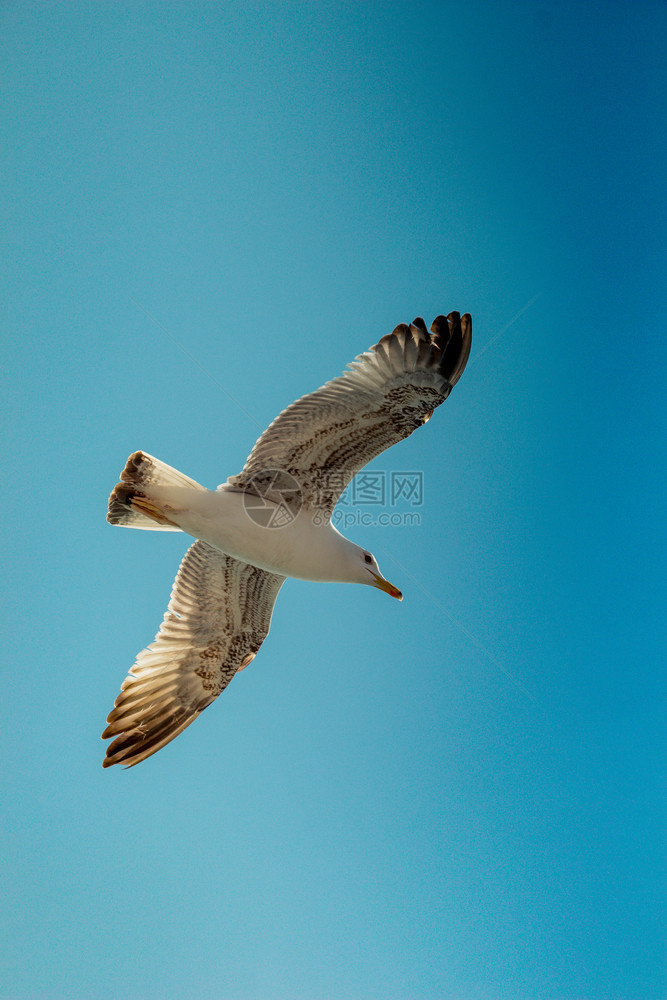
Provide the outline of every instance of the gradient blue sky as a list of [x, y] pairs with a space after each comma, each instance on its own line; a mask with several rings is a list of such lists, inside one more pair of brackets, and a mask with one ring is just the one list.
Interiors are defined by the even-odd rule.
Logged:
[[[665, 934], [665, 340], [666, 6], [658, 3], [6, 3], [2, 5], [4, 313], [6, 434], [3, 782], [6, 860], [3, 1000], [121, 1000], [658, 1000], [666, 995]], [[114, 529], [105, 523], [106, 499], [129, 452], [141, 447], [212, 487], [239, 470], [258, 433], [284, 405], [325, 381], [397, 323], [454, 309], [474, 314], [474, 353], [464, 377], [428, 426], [376, 462], [377, 470], [424, 472], [420, 526], [349, 528], [406, 595], [402, 605], [369, 588], [288, 582], [279, 596], [271, 635], [251, 668], [177, 741], [136, 769], [103, 771], [100, 733], [124, 675], [161, 620], [186, 538]]]

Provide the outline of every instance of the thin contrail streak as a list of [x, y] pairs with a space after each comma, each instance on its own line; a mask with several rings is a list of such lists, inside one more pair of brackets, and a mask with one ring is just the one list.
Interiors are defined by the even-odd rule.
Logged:
[[539, 298], [542, 293], [540, 291], [516, 313], [504, 327], [496, 333], [478, 353], [470, 360], [469, 364], [476, 363], [491, 346], [519, 319]]
[[385, 551], [396, 565], [424, 594], [452, 623], [458, 629], [481, 651], [513, 685], [537, 705], [538, 703], [535, 697], [491, 652], [463, 625], [419, 582], [392, 554]]

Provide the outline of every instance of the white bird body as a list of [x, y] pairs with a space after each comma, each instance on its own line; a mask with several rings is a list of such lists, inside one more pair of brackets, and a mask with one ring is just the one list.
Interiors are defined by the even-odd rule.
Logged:
[[[373, 583], [363, 563], [364, 550], [347, 539], [327, 520], [317, 517], [311, 508], [301, 507], [296, 515], [278, 527], [267, 527], [256, 522], [249, 511], [247, 497], [244, 493], [224, 486], [217, 490], [166, 485], [151, 486], [151, 499], [158, 502], [166, 517], [182, 531], [210, 545], [222, 553], [271, 573], [316, 582]], [[280, 513], [280, 505], [266, 499], [263, 504], [267, 512], [266, 520], [270, 521]]]

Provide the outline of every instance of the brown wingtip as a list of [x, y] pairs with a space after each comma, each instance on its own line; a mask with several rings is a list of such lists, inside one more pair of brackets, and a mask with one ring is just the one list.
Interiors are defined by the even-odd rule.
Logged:
[[459, 321], [460, 325], [462, 341], [457, 363], [453, 369], [449, 381], [453, 387], [458, 381], [463, 373], [469, 359], [472, 341], [472, 319], [470, 314], [466, 313], [461, 316]]
[[105, 757], [102, 763], [104, 768], [119, 764], [128, 767], [134, 766], [156, 753], [175, 738], [196, 719], [202, 710], [198, 709], [188, 710], [182, 708], [166, 713], [154, 720], [150, 720], [143, 728], [141, 724], [134, 726], [129, 726], [127, 730], [119, 734], [107, 748]]
[[439, 365], [439, 370], [449, 383], [453, 387], [460, 378], [466, 366], [470, 354], [472, 338], [472, 317], [467, 313], [462, 315], [456, 311], [452, 311], [447, 316], [439, 315], [432, 323], [431, 330], [435, 344], [439, 347], [442, 353]]

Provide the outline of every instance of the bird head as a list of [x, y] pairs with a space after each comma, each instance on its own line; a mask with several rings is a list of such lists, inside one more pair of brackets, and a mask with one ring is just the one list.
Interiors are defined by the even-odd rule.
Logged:
[[363, 549], [359, 549], [359, 555], [363, 568], [360, 582], [374, 587], [382, 591], [401, 601], [403, 596], [400, 590], [383, 577], [374, 556], [368, 551]]

